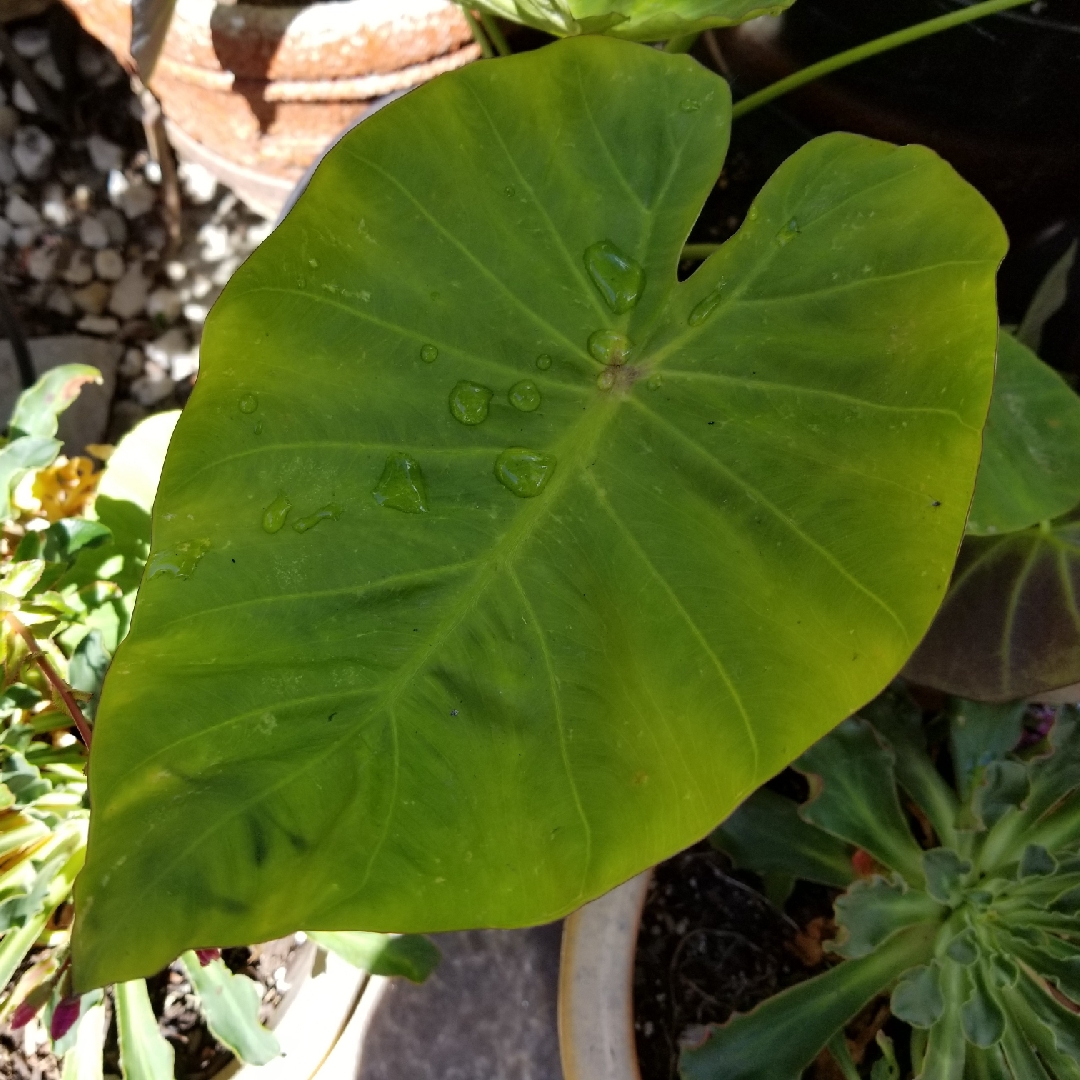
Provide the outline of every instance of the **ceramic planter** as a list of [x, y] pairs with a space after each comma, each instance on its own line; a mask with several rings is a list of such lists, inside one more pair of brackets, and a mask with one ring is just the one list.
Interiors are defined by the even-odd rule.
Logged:
[[[375, 98], [419, 84], [474, 59], [479, 54], [459, 8], [446, 0], [334, 0], [293, 7], [218, 3], [214, 0], [178, 0], [163, 52], [150, 83], [168, 120], [170, 136], [181, 156], [201, 163], [260, 212], [273, 217], [306, 168], [338, 133], [355, 123]], [[66, 0], [86, 30], [104, 42], [130, 71], [131, 0]]]

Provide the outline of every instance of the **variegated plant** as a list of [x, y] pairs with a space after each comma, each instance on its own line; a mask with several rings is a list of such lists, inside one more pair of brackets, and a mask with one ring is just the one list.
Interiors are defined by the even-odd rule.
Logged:
[[[810, 798], [802, 805], [764, 788], [756, 792], [712, 837], [738, 864], [768, 876], [789, 875], [845, 889], [834, 902], [838, 935], [829, 948], [842, 961], [713, 1030], [703, 1045], [683, 1052], [683, 1080], [796, 1080], [827, 1045], [847, 1077], [858, 1077], [842, 1035], [845, 1026], [874, 998], [889, 993], [893, 1015], [911, 1026], [910, 1075], [925, 1080], [1071, 1080], [1080, 1075], [1080, 713], [1070, 706], [1042, 718], [1053, 726], [1032, 736], [1025, 705], [979, 705], [954, 699], [947, 713], [948, 736], [932, 755], [925, 741], [921, 712], [901, 691], [890, 691], [820, 741], [795, 764], [810, 782]], [[873, 1080], [897, 1080], [901, 1071], [887, 1040], [880, 1040], [886, 1052], [872, 1070]], [[938, 770], [942, 760], [952, 760], [952, 783]]]

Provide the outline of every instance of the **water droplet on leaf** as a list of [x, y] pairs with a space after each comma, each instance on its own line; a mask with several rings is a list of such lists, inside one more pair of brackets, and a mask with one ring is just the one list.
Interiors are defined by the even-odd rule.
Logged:
[[606, 369], [598, 374], [596, 378], [596, 383], [599, 389], [604, 390], [610, 390], [614, 384], [616, 379], [615, 372], [609, 369]]
[[489, 403], [493, 395], [493, 391], [484, 386], [467, 381], [460, 381], [453, 388], [449, 397], [449, 408], [452, 416], [463, 424], [473, 426], [481, 423], [488, 417]]
[[496, 460], [494, 469], [496, 478], [512, 493], [523, 498], [535, 497], [541, 493], [553, 474], [556, 466], [556, 459], [554, 455], [519, 447], [512, 447], [503, 451]]
[[202, 538], [179, 543], [170, 551], [160, 551], [153, 555], [147, 563], [146, 579], [151, 579], [158, 576], [168, 576], [186, 579], [194, 573], [197, 564], [209, 549], [211, 545], [210, 539]]
[[260, 434], [263, 429], [263, 420], [259, 419], [255, 424], [253, 430], [255, 434]]
[[688, 99], [690, 98], [681, 100], [679, 106], [680, 110], [687, 113], [699, 111], [700, 107], [700, 102], [694, 99]]
[[381, 478], [373, 493], [375, 500], [379, 505], [409, 513], [427, 512], [427, 494], [420, 466], [416, 460], [404, 454], [391, 454], [387, 459]]
[[242, 413], [249, 414], [254, 413], [258, 407], [258, 401], [256, 395], [248, 393], [242, 396], [239, 400], [238, 405], [239, 409]]
[[319, 267], [318, 261], [311, 257], [308, 261], [310, 267], [314, 269]]
[[647, 380], [647, 386], [649, 390], [657, 390], [661, 388], [662, 384], [662, 377], [660, 373], [655, 373]]
[[533, 380], [525, 379], [516, 384], [508, 391], [508, 401], [517, 409], [524, 412], [531, 412], [538, 408], [541, 403], [541, 392]]
[[799, 234], [799, 229], [797, 221], [793, 217], [777, 234], [776, 239], [776, 243], [781, 247], [785, 246]]
[[280, 493], [266, 509], [263, 516], [262, 527], [268, 533], [277, 533], [284, 525], [292, 506], [291, 502], [284, 493]]
[[723, 283], [721, 283], [694, 306], [687, 320], [690, 326], [698, 326], [704, 323], [714, 312], [721, 303]]
[[420, 351], [420, 356], [423, 361], [427, 363], [432, 363], [439, 357], [439, 349], [434, 345], [429, 343], [424, 345]]
[[632, 347], [630, 340], [624, 335], [616, 331], [608, 330], [596, 330], [588, 339], [588, 350], [594, 359], [607, 365], [620, 365], [624, 363]]
[[516, 188], [512, 185], [507, 185], [504, 189], [504, 194], [509, 198], [513, 198], [516, 194]]
[[621, 252], [611, 240], [604, 240], [589, 246], [584, 255], [585, 264], [591, 278], [612, 311], [618, 314], [630, 311], [637, 303], [644, 289], [646, 280], [645, 271], [637, 261]]
[[313, 528], [323, 520], [339, 520], [345, 509], [336, 503], [331, 502], [313, 513], [295, 521], [292, 528], [297, 532], [303, 533]]

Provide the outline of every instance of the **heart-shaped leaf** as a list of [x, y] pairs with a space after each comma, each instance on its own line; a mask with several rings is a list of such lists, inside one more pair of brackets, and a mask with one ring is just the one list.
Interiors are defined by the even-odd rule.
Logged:
[[1070, 519], [996, 537], [968, 537], [962, 547], [948, 595], [930, 629], [904, 670], [913, 681], [978, 701], [1008, 702], [1080, 682], [1080, 520]]
[[561, 37], [581, 34], [604, 33], [636, 41], [657, 41], [698, 32], [713, 27], [734, 25], [762, 15], [777, 13], [790, 6], [792, 0], [698, 0], [478, 0], [475, 6], [493, 14], [522, 23]]
[[1064, 514], [1080, 503], [1080, 399], [1057, 373], [1011, 335], [1001, 333], [995, 385], [985, 431], [984, 448], [968, 525], [970, 533], [985, 535], [1015, 531]]
[[184, 948], [268, 939], [294, 929], [415, 931], [550, 921], [707, 833], [751, 790], [883, 687], [921, 636], [944, 592], [973, 488], [997, 342], [993, 276], [1005, 242], [986, 203], [933, 153], [836, 134], [810, 144], [777, 171], [738, 235], [683, 284], [675, 279], [682, 246], [723, 162], [730, 114], [727, 85], [690, 59], [604, 38], [581, 38], [448, 74], [375, 114], [331, 151], [291, 215], [233, 278], [207, 323], [199, 382], [171, 443], [154, 512], [154, 546], [130, 631], [105, 682], [90, 771], [94, 811], [87, 869], [78, 888], [75, 973], [82, 986], [155, 969]]

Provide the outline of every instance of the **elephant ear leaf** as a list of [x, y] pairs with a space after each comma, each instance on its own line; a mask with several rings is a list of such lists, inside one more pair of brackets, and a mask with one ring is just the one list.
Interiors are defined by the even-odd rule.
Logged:
[[761, 192], [742, 230], [685, 282], [676, 277], [682, 248], [723, 163], [731, 109], [727, 84], [692, 60], [605, 37], [582, 37], [449, 73], [382, 109], [336, 144], [283, 224], [231, 280], [206, 325], [199, 382], [172, 439], [154, 509], [153, 547], [129, 632], [106, 678], [95, 728], [89, 863], [79, 882], [73, 964], [77, 986], [155, 970], [185, 948], [269, 939], [296, 930], [421, 931], [548, 922], [706, 834], [758, 785], [883, 688], [924, 632], [943, 593], [974, 485], [997, 336], [994, 282], [1004, 234], [987, 204], [932, 153], [835, 133], [791, 156]]

